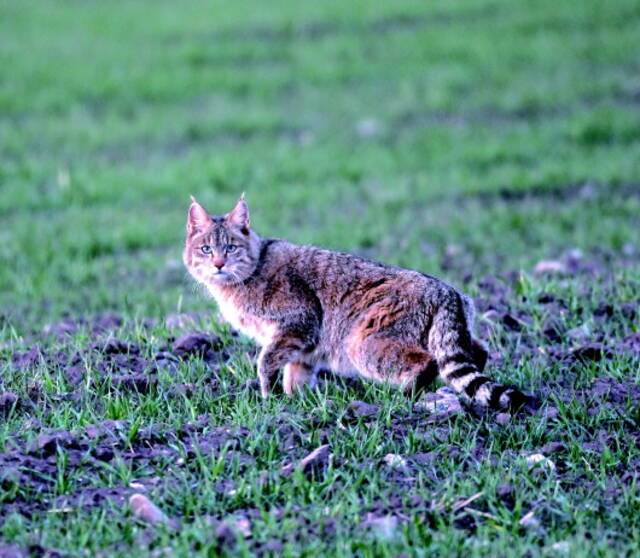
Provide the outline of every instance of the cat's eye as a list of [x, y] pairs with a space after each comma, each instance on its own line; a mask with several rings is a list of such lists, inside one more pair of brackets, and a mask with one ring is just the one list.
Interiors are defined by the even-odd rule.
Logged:
[[204, 245], [200, 248], [203, 254], [207, 254], [208, 255], [212, 253], [212, 249], [210, 245]]
[[227, 245], [226, 248], [226, 252], [228, 253], [232, 253], [236, 251], [237, 247], [238, 246], [232, 245]]

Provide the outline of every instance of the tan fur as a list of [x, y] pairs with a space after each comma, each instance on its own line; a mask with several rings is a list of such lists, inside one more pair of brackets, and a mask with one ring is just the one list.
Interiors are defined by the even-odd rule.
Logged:
[[292, 395], [295, 391], [300, 389], [306, 385], [313, 382], [313, 368], [309, 365], [303, 362], [289, 362], [284, 366], [283, 373], [283, 390], [288, 395]]
[[518, 390], [497, 384], [482, 374], [487, 356], [485, 347], [472, 336], [473, 306], [471, 300], [440, 280], [422, 273], [373, 262], [352, 255], [306, 246], [298, 246], [282, 240], [261, 238], [250, 226], [248, 205], [242, 197], [235, 208], [225, 216], [211, 217], [194, 199], [188, 215], [184, 262], [192, 276], [204, 285], [217, 302], [224, 318], [263, 347], [258, 359], [258, 371], [263, 397], [279, 384], [279, 371], [283, 371], [282, 386], [288, 395], [314, 379], [313, 371], [320, 366], [328, 366], [336, 373], [360, 376], [367, 379], [394, 383], [407, 392], [421, 390], [439, 375], [461, 395], [484, 407], [508, 408], [522, 404], [524, 397]]

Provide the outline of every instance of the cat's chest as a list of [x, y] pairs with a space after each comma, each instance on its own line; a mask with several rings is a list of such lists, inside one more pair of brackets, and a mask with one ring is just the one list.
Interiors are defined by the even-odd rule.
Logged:
[[261, 345], [266, 345], [270, 343], [277, 331], [275, 322], [259, 317], [248, 312], [238, 305], [231, 299], [218, 299], [217, 302], [221, 313], [224, 318], [233, 328], [250, 337]]

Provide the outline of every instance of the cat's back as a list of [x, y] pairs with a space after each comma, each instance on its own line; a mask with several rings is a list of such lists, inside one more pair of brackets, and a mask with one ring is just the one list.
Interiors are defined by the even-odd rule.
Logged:
[[357, 255], [306, 245], [299, 245], [277, 239], [270, 239], [266, 248], [268, 252], [264, 271], [267, 277], [278, 282], [282, 280], [301, 282], [314, 291], [325, 304], [343, 305], [356, 300], [361, 302], [374, 301], [383, 295], [407, 299], [427, 297], [455, 289], [436, 278], [418, 271], [393, 266], [367, 259]]

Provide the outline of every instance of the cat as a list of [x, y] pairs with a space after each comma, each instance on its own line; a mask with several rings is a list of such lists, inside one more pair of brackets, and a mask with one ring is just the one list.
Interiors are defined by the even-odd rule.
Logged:
[[261, 393], [265, 398], [275, 387], [290, 395], [307, 384], [314, 385], [317, 367], [324, 366], [336, 373], [395, 384], [409, 394], [418, 394], [438, 376], [474, 408], [516, 411], [528, 402], [528, 397], [516, 388], [494, 382], [483, 373], [488, 354], [483, 344], [472, 336], [474, 309], [471, 299], [442, 281], [423, 273], [378, 263], [353, 255], [259, 236], [251, 226], [248, 205], [243, 195], [232, 210], [221, 216], [212, 216], [192, 196], [187, 218], [187, 231], [183, 259], [190, 274], [207, 289], [216, 301], [223, 317], [236, 329], [254, 339], [262, 347], [256, 364]]

